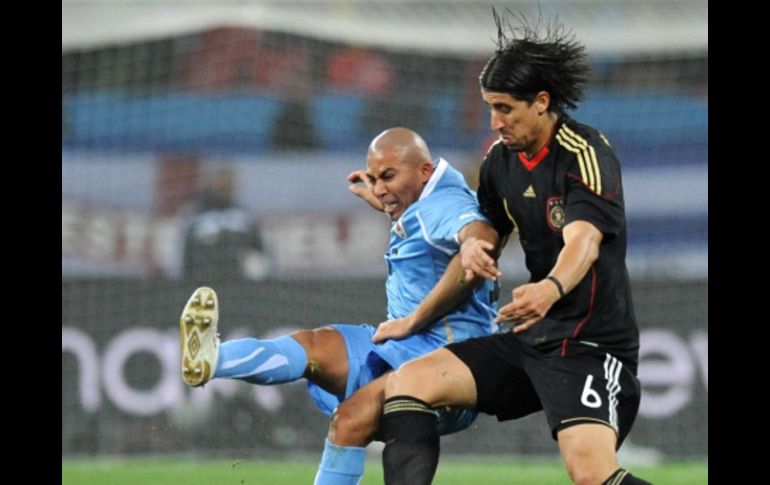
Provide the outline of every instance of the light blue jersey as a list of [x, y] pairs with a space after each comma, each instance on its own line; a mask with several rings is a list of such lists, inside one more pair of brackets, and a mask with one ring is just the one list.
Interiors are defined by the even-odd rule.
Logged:
[[[478, 210], [475, 194], [468, 188], [461, 174], [442, 159], [437, 159], [432, 175], [423, 189], [420, 198], [406, 209], [400, 218], [392, 224], [389, 245], [385, 258], [388, 270], [386, 285], [388, 304], [388, 319], [402, 318], [411, 314], [435, 287], [444, 274], [449, 263], [459, 250], [458, 233], [468, 223], [485, 220]], [[344, 339], [348, 368], [344, 393], [336, 396], [307, 380], [309, 393], [321, 411], [330, 416], [341, 402], [385, 373], [449, 343], [491, 334], [496, 331], [494, 302], [496, 295], [494, 284], [485, 280], [465, 301], [439, 320], [428, 324], [418, 332], [405, 338], [374, 344], [371, 339], [377, 330], [372, 325], [331, 324]], [[272, 385], [296, 381], [304, 376], [309, 363], [306, 348], [291, 336], [287, 335], [274, 339], [243, 338], [221, 342], [212, 377], [237, 379], [260, 385]], [[336, 445], [327, 438], [314, 485], [354, 485], [360, 483], [365, 463], [365, 447]], [[436, 410], [438, 434], [442, 435], [466, 429], [475, 419], [478, 412], [460, 407], [442, 407]]]
[[[388, 307], [388, 319], [401, 318], [411, 314], [439, 281], [452, 257], [459, 251], [457, 235], [464, 226], [473, 221], [486, 221], [479, 211], [475, 195], [470, 189], [461, 173], [449, 165], [446, 160], [439, 158], [433, 175], [426, 185], [419, 199], [405, 210], [401, 217], [391, 226], [390, 241], [385, 258], [388, 268], [388, 277], [386, 283]], [[495, 328], [493, 323], [496, 313], [493, 300], [494, 283], [486, 280], [474, 292], [470, 298], [442, 319], [423, 328], [420, 332], [405, 339], [386, 341], [375, 351], [394, 368], [404, 362], [404, 352], [422, 354], [451, 342], [490, 334]]]
[[[412, 313], [438, 283], [451, 259], [459, 250], [456, 234], [467, 224], [474, 221], [487, 221], [479, 212], [475, 194], [467, 185], [462, 174], [450, 166], [446, 160], [438, 158], [434, 171], [418, 200], [406, 209], [400, 218], [392, 224], [389, 244], [385, 258], [389, 270], [386, 285], [388, 305], [388, 319], [405, 317]], [[337, 324], [332, 325], [345, 337], [349, 364], [348, 382], [344, 398], [390, 369], [394, 369], [406, 362], [452, 342], [490, 334], [498, 329], [493, 321], [496, 315], [496, 295], [494, 283], [485, 280], [465, 302], [439, 320], [424, 327], [419, 332], [402, 339], [373, 344], [370, 340], [375, 331], [374, 326]], [[319, 408], [328, 415], [342, 400], [308, 381], [309, 390]]]

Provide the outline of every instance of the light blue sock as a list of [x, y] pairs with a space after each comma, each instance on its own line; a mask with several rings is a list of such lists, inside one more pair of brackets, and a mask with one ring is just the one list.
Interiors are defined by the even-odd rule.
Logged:
[[365, 463], [365, 447], [358, 447], [338, 446], [333, 444], [326, 438], [324, 449], [319, 467], [314, 483], [314, 485], [358, 485], [363, 474]]
[[218, 360], [214, 377], [239, 379], [255, 384], [268, 385], [285, 383], [295, 381], [302, 377], [307, 364], [307, 356], [303, 347], [289, 335], [271, 340], [264, 340], [249, 338], [227, 341], [220, 344]]

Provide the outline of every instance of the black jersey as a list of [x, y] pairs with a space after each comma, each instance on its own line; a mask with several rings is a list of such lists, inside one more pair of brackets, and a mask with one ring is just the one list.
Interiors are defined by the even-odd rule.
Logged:
[[561, 229], [572, 221], [583, 220], [592, 224], [603, 233], [599, 256], [580, 283], [567, 295], [555, 303], [543, 320], [519, 335], [526, 343], [545, 352], [558, 352], [568, 356], [570, 346], [580, 342], [609, 351], [635, 369], [638, 358], [638, 332], [631, 298], [629, 279], [625, 261], [627, 241], [623, 195], [619, 162], [605, 137], [595, 129], [563, 116], [557, 125], [555, 134], [548, 144], [531, 160], [498, 142], [490, 149], [481, 167], [478, 199], [482, 211], [503, 238], [514, 232], [518, 234], [532, 282], [540, 281], [552, 270], [564, 245]]

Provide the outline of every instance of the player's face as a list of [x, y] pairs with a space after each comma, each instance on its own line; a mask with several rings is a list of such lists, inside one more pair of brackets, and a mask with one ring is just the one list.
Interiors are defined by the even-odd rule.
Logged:
[[368, 160], [367, 176], [372, 186], [375, 195], [382, 203], [386, 214], [390, 220], [397, 220], [410, 205], [417, 201], [424, 187], [432, 172], [432, 167], [430, 163], [421, 163], [405, 160], [399, 154], [392, 152], [377, 152], [370, 154]]
[[517, 99], [506, 93], [486, 91], [482, 90], [482, 96], [490, 111], [490, 120], [491, 128], [498, 132], [503, 143], [514, 151], [524, 151], [530, 158], [544, 145], [547, 140], [543, 140], [543, 114], [547, 112], [547, 103], [538, 97], [531, 103]]

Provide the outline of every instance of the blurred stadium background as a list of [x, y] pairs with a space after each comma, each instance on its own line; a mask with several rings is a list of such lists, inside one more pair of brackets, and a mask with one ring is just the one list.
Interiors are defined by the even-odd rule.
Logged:
[[[381, 322], [385, 315], [383, 251], [387, 244], [387, 222], [347, 191], [346, 173], [364, 166], [368, 141], [386, 127], [403, 124], [423, 134], [434, 156], [447, 157], [474, 185], [480, 159], [493, 139], [476, 81], [480, 68], [494, 49], [491, 5], [522, 12], [532, 18], [557, 15], [589, 48], [593, 71], [588, 98], [573, 116], [604, 131], [623, 164], [630, 240], [628, 256], [642, 338], [640, 375], [644, 392], [639, 417], [621, 456], [631, 461], [708, 458], [708, 8], [705, 0], [544, 0], [540, 2], [319, 0], [311, 1], [62, 1], [62, 459], [135, 455], [252, 456], [283, 458], [299, 453], [320, 454], [328, 422], [311, 404], [301, 383], [280, 387], [257, 387], [235, 382], [214, 382], [202, 390], [185, 389], [178, 375], [177, 317], [190, 292], [204, 282], [219, 290], [223, 337], [268, 336], [331, 322]], [[445, 454], [557, 456], [541, 414], [518, 422], [502, 424], [483, 416], [471, 430], [442, 441]], [[502, 301], [526, 278], [520, 251], [513, 242], [500, 262], [505, 276]]]

